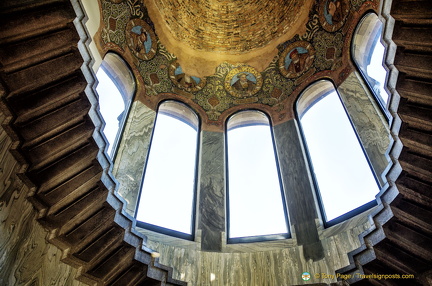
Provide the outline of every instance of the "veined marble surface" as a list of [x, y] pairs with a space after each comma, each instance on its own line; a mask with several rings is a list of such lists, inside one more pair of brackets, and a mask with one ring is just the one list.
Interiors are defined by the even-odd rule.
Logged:
[[[325, 230], [316, 211], [317, 207], [309, 175], [306, 162], [295, 121], [291, 121], [277, 126], [274, 131], [282, 178], [289, 208], [291, 227], [293, 238], [266, 242], [235, 244], [227, 244], [225, 232], [220, 232], [221, 250], [205, 249], [203, 239], [204, 228], [198, 229], [196, 241], [183, 242], [177, 238], [168, 238], [161, 235], [152, 235], [146, 230], [141, 231], [148, 236], [147, 246], [161, 253], [160, 262], [174, 268], [174, 277], [188, 282], [190, 286], [213, 285], [227, 286], [231, 285], [266, 286], [304, 284], [300, 274], [306, 271], [313, 275], [319, 273], [334, 274], [336, 270], [349, 264], [347, 253], [360, 246], [358, 235], [368, 229], [370, 224], [367, 215], [370, 211], [355, 217], [349, 222]], [[214, 134], [203, 134], [203, 145], [202, 158], [207, 151], [211, 160], [201, 162], [201, 179], [200, 186], [207, 186], [206, 182], [217, 179], [222, 187], [221, 170], [224, 164], [219, 158], [223, 152], [223, 134], [218, 133]], [[202, 200], [207, 196], [202, 192], [212, 192], [217, 190], [214, 186], [210, 188], [199, 188], [200, 216], [203, 212], [208, 218], [200, 218], [198, 226], [211, 223], [212, 214], [217, 211], [222, 212], [224, 198], [216, 195], [216, 203], [211, 199]], [[307, 283], [329, 283], [337, 281], [335, 278], [314, 277]], [[216, 215], [215, 220], [221, 219], [223, 215]]]
[[225, 160], [224, 151], [224, 134], [219, 132], [202, 131], [200, 159], [198, 199], [199, 203], [197, 221], [198, 228], [201, 232], [201, 246], [202, 250], [213, 251], [222, 251], [222, 246], [223, 234], [225, 230], [225, 177], [224, 164]]
[[[61, 262], [62, 254], [61, 250], [46, 241], [47, 231], [36, 222], [37, 214], [27, 199], [29, 189], [16, 175], [21, 167], [14, 158], [9, 151], [12, 143], [4, 130], [0, 126], [0, 285], [25, 285], [40, 286], [51, 285], [82, 286], [86, 285], [74, 279], [79, 271]], [[4, 121], [4, 116], [0, 113], [0, 123]]]
[[[304, 284], [300, 274], [306, 271], [312, 274], [321, 273], [334, 274], [336, 270], [349, 264], [347, 253], [360, 246], [358, 235], [367, 229], [369, 224], [365, 223], [361, 225], [321, 240], [324, 250], [324, 258], [318, 261], [306, 260], [303, 254], [303, 246], [294, 246], [270, 250], [265, 250], [253, 252], [213, 252], [193, 250], [163, 243], [149, 239], [147, 245], [161, 254], [159, 262], [174, 268], [173, 277], [187, 281], [189, 286], [213, 285], [224, 286], [238, 285], [253, 286], [266, 286]], [[336, 282], [336, 279], [313, 277], [308, 283], [327, 283]]]
[[353, 72], [349, 76], [339, 87], [338, 91], [348, 112], [348, 114], [353, 124], [370, 161], [381, 185], [385, 184], [384, 183], [382, 175], [388, 165], [389, 161], [386, 156], [390, 141], [390, 133], [387, 121], [378, 106], [373, 96], [369, 91], [365, 83], [357, 72]]
[[308, 166], [304, 150], [301, 143], [299, 131], [295, 120], [291, 120], [274, 127], [274, 134], [277, 152], [279, 160], [280, 170], [286, 198], [291, 227], [299, 245], [303, 245], [304, 254], [306, 259], [318, 260], [323, 257], [323, 250], [319, 239], [315, 221], [318, 219], [318, 207]]
[[127, 203], [125, 208], [128, 213], [133, 216], [135, 211], [148, 152], [153, 131], [156, 112], [152, 110], [139, 101], [136, 101], [132, 104], [130, 113], [125, 126], [122, 139], [119, 145], [119, 149], [116, 156], [113, 170], [113, 174], [119, 182], [118, 193], [125, 199]]
[[[274, 127], [274, 134], [282, 181], [287, 202], [292, 238], [266, 242], [235, 244], [227, 244], [225, 232], [225, 175], [224, 133], [204, 131], [200, 134], [200, 153], [199, 157], [195, 241], [188, 241], [142, 229], [137, 229], [147, 236], [147, 247], [155, 250], [161, 254], [159, 262], [174, 268], [173, 277], [188, 282], [190, 286], [214, 285], [227, 286], [231, 285], [260, 286], [266, 285], [273, 286], [303, 284], [301, 274], [306, 271], [312, 274], [321, 273], [334, 274], [336, 270], [349, 264], [347, 253], [361, 246], [358, 235], [367, 229], [370, 224], [365, 213], [354, 218], [349, 222], [327, 229], [323, 229], [307, 163], [295, 120], [291, 120]], [[140, 102], [135, 102], [123, 137], [113, 173], [120, 182], [119, 193], [129, 202], [128, 211], [133, 214], [142, 177], [156, 112], [145, 107]], [[308, 283], [327, 283], [336, 282], [335, 278], [314, 278]]]

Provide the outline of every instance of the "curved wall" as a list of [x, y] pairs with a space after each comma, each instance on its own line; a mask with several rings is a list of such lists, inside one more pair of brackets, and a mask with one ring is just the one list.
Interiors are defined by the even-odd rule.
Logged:
[[[147, 237], [147, 245], [161, 254], [160, 261], [172, 267], [174, 278], [186, 281], [192, 285], [205, 285], [209, 283], [216, 285], [266, 285], [285, 285], [301, 284], [301, 274], [305, 271], [312, 273], [332, 273], [349, 264], [345, 254], [359, 247], [358, 235], [371, 226], [367, 216], [373, 209], [359, 215], [349, 220], [325, 230], [319, 213], [312, 182], [309, 174], [307, 162], [295, 120], [291, 120], [273, 127], [279, 163], [288, 209], [292, 239], [242, 244], [227, 244], [225, 232], [225, 201], [224, 132], [201, 131], [201, 143], [197, 208], [196, 238], [192, 242], [142, 229], [138, 230]], [[133, 215], [142, 177], [143, 168], [146, 158], [155, 116], [154, 112], [137, 100], [133, 105], [115, 163], [113, 173], [120, 182], [118, 192], [128, 203], [126, 207], [129, 213]], [[336, 278], [323, 277], [313, 281], [328, 283], [335, 282]]]
[[[431, 56], [420, 47], [431, 46], [426, 40], [430, 39], [424, 13], [431, 10], [429, 2], [416, 1], [418, 9], [410, 9], [412, 4], [402, 1], [394, 1], [392, 13], [398, 20], [393, 39], [399, 45], [418, 48], [415, 55], [404, 51], [397, 56], [396, 63], [401, 73], [399, 78], [397, 70], [393, 70], [391, 79], [393, 92], [397, 81], [400, 95], [395, 92], [395, 96], [391, 103], [391, 110], [394, 116], [391, 129], [395, 142], [390, 153], [395, 164], [387, 175], [391, 186], [381, 197], [386, 202], [385, 210], [371, 214], [375, 224], [360, 239], [362, 246], [351, 254], [353, 268], [344, 270], [375, 273], [383, 269], [392, 273], [408, 271], [415, 274], [418, 281], [408, 281], [410, 285], [430, 284], [430, 259], [431, 255], [430, 230], [430, 196], [427, 191], [430, 187], [430, 131], [430, 67], [421, 57], [427, 58]], [[2, 237], [1, 243], [7, 247], [1, 249], [3, 257], [11, 261], [16, 259], [15, 250], [24, 251], [21, 261], [9, 268], [7, 274], [2, 273], [1, 279], [16, 279], [22, 272], [32, 279], [8, 280], [12, 285], [29, 282], [43, 285], [56, 281], [78, 285], [70, 279], [75, 277], [72, 269], [64, 266], [56, 257], [60, 255], [51, 244], [52, 240], [40, 239], [47, 233], [37, 222], [45, 222], [44, 226], [51, 231], [49, 238], [55, 238], [65, 243], [64, 237], [59, 237], [58, 232], [68, 228], [80, 236], [80, 239], [69, 242], [68, 247], [73, 246], [62, 253], [62, 260], [66, 261], [78, 253], [78, 247], [86, 247], [90, 244], [88, 233], [96, 242], [100, 233], [95, 234], [95, 228], [73, 228], [79, 223], [91, 218], [89, 212], [90, 206], [99, 207], [87, 201], [79, 206], [76, 201], [68, 202], [67, 216], [73, 219], [56, 220], [52, 214], [48, 216], [34, 200], [35, 192], [34, 185], [28, 180], [24, 182], [32, 187], [24, 197], [32, 199], [39, 212], [38, 216], [28, 215], [28, 203], [19, 204], [5, 203], [11, 200], [21, 200], [18, 189], [7, 189], [14, 184], [7, 178], [16, 178], [15, 173], [23, 177], [24, 169], [17, 170], [13, 168], [1, 174], [5, 180], [1, 188], [2, 204], [2, 216], [13, 217], [17, 211], [25, 214], [22, 219], [14, 220], [18, 223], [6, 225], [7, 230], [19, 229], [16, 235], [26, 237], [26, 222], [31, 227], [38, 225], [36, 243], [22, 243], [15, 239], [3, 244], [7, 238]], [[58, 102], [66, 102], [65, 97], [71, 95], [64, 91], [76, 86], [67, 81], [63, 82], [52, 82], [58, 76], [68, 76], [76, 82], [77, 78], [84, 82], [83, 77], [75, 73], [75, 68], [80, 69], [82, 62], [81, 56], [77, 53], [78, 60], [54, 46], [55, 54], [48, 48], [50, 59], [35, 57], [28, 59], [30, 53], [18, 54], [24, 58], [12, 57], [13, 61], [9, 61], [10, 57], [2, 57], [0, 97], [2, 110], [14, 109], [14, 114], [20, 118], [40, 120], [40, 108], [51, 113], [48, 120], [42, 121], [47, 124], [53, 124], [53, 114], [59, 110]], [[126, 247], [128, 256], [119, 264], [108, 248], [101, 252], [92, 252], [92, 257], [104, 262], [115, 260], [115, 264], [102, 264], [106, 267], [115, 265], [122, 268], [106, 268], [99, 272], [94, 267], [94, 260], [87, 264], [78, 258], [69, 263], [78, 267], [86, 265], [81, 273], [92, 277], [102, 284], [125, 279], [129, 283], [144, 281], [148, 274], [156, 278], [154, 264], [165, 273], [170, 271], [151, 261], [147, 255], [137, 250], [144, 246], [133, 242], [136, 237], [131, 233], [126, 218], [119, 212], [115, 212], [121, 207], [112, 196], [102, 197], [98, 200], [105, 206], [100, 212], [114, 216], [99, 224], [98, 232], [108, 230], [105, 226], [117, 228], [121, 224], [126, 230], [127, 243], [121, 240], [121, 244]], [[14, 27], [10, 27], [8, 22], [1, 22], [1, 33], [2, 43], [0, 50], [4, 55], [12, 51], [8, 46], [21, 37], [29, 45], [27, 37], [33, 33], [38, 37], [35, 24], [55, 26], [52, 22], [32, 21], [32, 20], [55, 15], [51, 20], [55, 20], [67, 15], [71, 22], [76, 15], [70, 9], [70, 1], [48, 1], [29, 7], [24, 5], [15, 10], [16, 1], [5, 1], [1, 4], [10, 7], [0, 11], [0, 15], [9, 17], [14, 20]], [[86, 156], [78, 157], [76, 151], [83, 151], [69, 140], [62, 141], [60, 137], [53, 138], [53, 132], [46, 134], [42, 132], [43, 139], [55, 139], [57, 149], [49, 151], [48, 155], [56, 155], [51, 162], [61, 162], [57, 166], [70, 175], [71, 170], [80, 171], [79, 166], [88, 160], [103, 161], [97, 151]], [[1, 162], [11, 162], [9, 148], [18, 159], [29, 155], [25, 150], [7, 144], [1, 148]], [[17, 122], [3, 122], [5, 129], [18, 131], [8, 133], [14, 143], [26, 130]], [[87, 129], [81, 129], [73, 133], [72, 138], [98, 139], [97, 135], [93, 135], [94, 125]], [[44, 89], [45, 101], [29, 100], [29, 89], [33, 88], [31, 95], [38, 97], [37, 88], [45, 84], [56, 89]], [[65, 173], [48, 173], [42, 172], [46, 180], [54, 179], [64, 183]], [[32, 155], [40, 155], [34, 168], [43, 167], [46, 159], [44, 152], [33, 152]], [[77, 109], [72, 105], [63, 106], [64, 114], [76, 116]], [[94, 180], [101, 186], [110, 180], [96, 173]], [[104, 232], [106, 238], [118, 239], [125, 233], [121, 231], [112, 237], [110, 232]], [[147, 263], [143, 265], [132, 264], [135, 252], [140, 260]], [[65, 168], [64, 162], [72, 163], [71, 157], [77, 160], [75, 167]], [[71, 36], [72, 48], [65, 51], [76, 51], [76, 37]], [[36, 51], [46, 54], [45, 46], [38, 44]], [[78, 187], [83, 187], [91, 181], [78, 180]], [[51, 273], [46, 273], [44, 269], [50, 269], [51, 262], [57, 264]], [[55, 134], [71, 132], [69, 125]], [[40, 187], [40, 182], [34, 179], [44, 179], [34, 175], [33, 180], [37, 183], [36, 190]], [[46, 76], [47, 66], [53, 68], [50, 77]], [[87, 114], [87, 104], [83, 104], [84, 108], [78, 108]], [[47, 255], [38, 251], [43, 248], [49, 250]], [[158, 281], [166, 281], [166, 277], [160, 274]], [[31, 268], [30, 263], [35, 264], [39, 263], [41, 267]], [[390, 12], [391, 2], [387, 1], [386, 9]], [[393, 29], [394, 22], [390, 21], [389, 30]], [[396, 45], [392, 43], [392, 52], [396, 52]], [[369, 283], [377, 282], [366, 280], [359, 283]], [[184, 252], [180, 249], [177, 260]], [[5, 41], [11, 34], [19, 37], [12, 37]], [[119, 241], [110, 241], [118, 246]], [[65, 147], [70, 156], [64, 154]], [[61, 192], [66, 197], [69, 192]], [[127, 275], [121, 276], [123, 269]], [[30, 143], [24, 139], [20, 142]], [[24, 31], [29, 33], [20, 35]]]

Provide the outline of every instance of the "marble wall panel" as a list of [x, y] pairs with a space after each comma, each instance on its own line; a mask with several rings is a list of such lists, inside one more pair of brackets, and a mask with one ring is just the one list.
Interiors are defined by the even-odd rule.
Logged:
[[173, 267], [173, 277], [187, 281], [189, 286], [213, 285], [218, 286], [264, 286], [304, 284], [300, 274], [306, 271], [314, 276], [309, 283], [327, 283], [336, 282], [335, 278], [314, 277], [316, 273], [334, 274], [335, 270], [348, 265], [348, 258], [347, 253], [360, 246], [358, 235], [370, 226], [366, 216], [360, 216], [361, 220], [356, 223], [360, 224], [354, 227], [329, 233], [335, 233], [331, 236], [321, 238], [324, 256], [321, 260], [304, 259], [304, 250], [302, 245], [276, 249], [251, 252], [214, 252], [194, 250], [171, 245], [149, 239], [147, 242], [149, 247], [156, 250], [161, 254], [159, 262]]
[[[168, 240], [155, 236], [150, 235], [145, 231], [148, 238], [147, 246], [161, 253], [160, 262], [173, 267], [173, 274], [175, 278], [185, 280], [191, 285], [250, 286], [304, 284], [300, 274], [307, 271], [314, 275], [320, 274], [318, 278], [313, 277], [310, 283], [328, 283], [335, 282], [336, 278], [324, 277], [319, 273], [334, 274], [336, 270], [349, 264], [347, 253], [360, 246], [358, 235], [367, 229], [370, 225], [367, 216], [370, 211], [360, 215], [346, 222], [327, 229], [323, 229], [316, 210], [316, 204], [310, 180], [302, 147], [299, 140], [297, 127], [294, 120], [275, 127], [274, 133], [284, 184], [288, 189], [286, 193], [290, 209], [291, 226], [294, 230], [294, 238], [283, 240], [267, 242], [236, 244], [226, 244], [225, 234], [221, 231], [221, 251], [206, 249], [204, 244], [199, 240], [182, 244], [180, 239], [172, 238]], [[200, 214], [213, 214], [218, 209], [206, 209], [214, 199], [202, 200], [207, 196], [202, 192], [209, 192], [204, 186], [212, 186], [210, 191], [216, 191], [215, 184], [210, 184], [210, 180], [218, 180], [223, 187], [223, 161], [217, 157], [223, 158], [223, 134], [210, 132], [202, 136], [202, 157], [208, 152], [210, 162], [202, 158], [200, 175], [201, 184], [200, 197]], [[208, 223], [205, 218], [200, 218], [198, 223], [199, 231], [206, 231], [202, 226]], [[224, 198], [219, 195], [216, 202], [222, 205]]]
[[[234, 285], [260, 286], [267, 285], [287, 285], [302, 284], [301, 275], [305, 270], [312, 274], [321, 273], [334, 274], [336, 270], [349, 264], [347, 253], [360, 246], [358, 235], [368, 228], [367, 212], [352, 219], [348, 222], [324, 230], [317, 211], [317, 206], [304, 152], [300, 141], [296, 122], [292, 120], [274, 127], [274, 133], [281, 174], [286, 195], [293, 238], [282, 240], [256, 243], [226, 244], [225, 230], [224, 133], [204, 131], [201, 134], [200, 164], [198, 168], [197, 220], [195, 241], [189, 241], [152, 232], [147, 230], [138, 229], [148, 237], [146, 246], [160, 253], [159, 262], [173, 268], [173, 277], [188, 282], [190, 286], [215, 285], [225, 286]], [[145, 162], [152, 131], [155, 113], [142, 106], [134, 105], [120, 148], [118, 160], [113, 172], [120, 180], [130, 174], [136, 181], [141, 182], [143, 166]], [[127, 199], [134, 203], [139, 186], [126, 181], [126, 191], [119, 189]], [[336, 278], [313, 278], [312, 283], [326, 283], [335, 282]]]
[[[12, 142], [1, 127], [0, 130], [0, 285], [24, 285], [41, 286], [50, 285], [81, 286], [86, 285], [74, 279], [79, 271], [61, 262], [62, 254], [61, 250], [46, 241], [48, 233], [36, 220], [37, 215], [31, 204], [27, 199], [29, 188], [18, 178], [17, 173], [21, 166], [17, 162], [9, 151]], [[4, 118], [0, 113], [0, 123]]]
[[304, 254], [306, 259], [320, 260], [323, 256], [322, 246], [320, 244], [316, 224], [315, 222], [318, 217], [316, 200], [315, 200], [312, 182], [309, 175], [307, 163], [304, 151], [300, 140], [300, 136], [297, 125], [295, 120], [291, 120], [274, 127], [274, 134], [279, 162], [281, 175], [288, 207], [291, 227], [294, 228], [296, 238], [299, 245], [303, 245], [304, 249]]
[[387, 167], [389, 162], [386, 154], [390, 141], [390, 133], [386, 117], [383, 115], [376, 101], [358, 72], [353, 72], [348, 77], [339, 87], [338, 91], [364, 148], [375, 173], [380, 182], [381, 186], [384, 184], [383, 173]]
[[133, 216], [135, 212], [138, 197], [149, 148], [155, 120], [156, 112], [152, 110], [139, 101], [136, 101], [132, 104], [130, 113], [124, 129], [123, 135], [119, 145], [118, 151], [114, 161], [113, 174], [119, 182], [118, 192], [127, 202], [125, 208], [128, 213]]
[[216, 132], [202, 131], [201, 143], [199, 181], [199, 212], [198, 217], [199, 221], [197, 223], [198, 227], [201, 231], [201, 246], [202, 250], [213, 251], [222, 251], [222, 244], [223, 234], [225, 230], [225, 191], [224, 152], [224, 133]]

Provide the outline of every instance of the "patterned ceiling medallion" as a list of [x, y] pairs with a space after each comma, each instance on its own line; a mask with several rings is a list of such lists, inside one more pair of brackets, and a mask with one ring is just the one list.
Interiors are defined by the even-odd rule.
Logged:
[[319, 13], [320, 22], [322, 26], [326, 31], [331, 32], [336, 31], [342, 27], [349, 13], [349, 8], [350, 6], [348, 0], [320, 0]]
[[257, 93], [262, 87], [263, 81], [261, 74], [252, 67], [248, 66], [239, 66], [229, 72], [225, 78], [225, 88], [231, 95], [242, 98], [251, 96]]
[[181, 67], [177, 61], [175, 60], [170, 64], [169, 69], [169, 76], [172, 82], [179, 88], [189, 92], [195, 92], [201, 90], [206, 84], [206, 79], [188, 75], [184, 73]]
[[156, 37], [153, 31], [148, 24], [144, 21], [140, 19], [133, 19], [128, 22], [126, 29], [126, 34], [127, 44], [133, 55], [140, 59], [145, 60], [150, 60], [155, 56], [157, 48], [157, 42]]
[[312, 45], [308, 42], [304, 41], [297, 41], [288, 46], [282, 53], [279, 59], [278, 63], [279, 69], [283, 76], [287, 78], [296, 78], [300, 76], [306, 72], [311, 66], [313, 62], [315, 55], [315, 50]]

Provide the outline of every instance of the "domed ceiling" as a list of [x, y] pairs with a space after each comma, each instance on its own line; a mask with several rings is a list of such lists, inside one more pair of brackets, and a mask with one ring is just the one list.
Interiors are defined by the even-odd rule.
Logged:
[[271, 117], [274, 125], [293, 117], [293, 107], [296, 97], [309, 83], [322, 78], [330, 78], [337, 85], [345, 79], [353, 69], [350, 57], [351, 36], [361, 16], [369, 10], [376, 10], [380, 1], [348, 0], [248, 0], [238, 1], [216, 0], [205, 1], [191, 0], [101, 0], [102, 22], [95, 40], [102, 53], [113, 51], [121, 55], [130, 65], [138, 82], [137, 99], [155, 110], [162, 99], [178, 99], [187, 103], [201, 115], [203, 129], [222, 130], [225, 118], [237, 110], [245, 108], [256, 108], [266, 111]]
[[266, 67], [277, 53], [277, 45], [291, 38], [296, 34], [305, 32], [309, 13], [313, 0], [281, 0], [277, 1], [265, 0], [249, 0], [237, 1], [215, 0], [208, 1], [188, 0], [181, 1], [169, 0], [147, 0], [146, 7], [150, 10], [149, 16], [155, 24], [159, 37], [168, 50], [176, 55], [180, 64], [187, 73], [197, 76], [208, 76], [213, 74], [216, 67], [223, 62], [240, 62], [251, 65], [261, 71]]
[[212, 52], [229, 52], [234, 54], [247, 52], [254, 49], [262, 47], [292, 29], [294, 23], [299, 21], [300, 16], [308, 15], [310, 0], [286, 0], [280, 1], [258, 0], [227, 1], [221, 0], [208, 1], [188, 0], [182, 1], [161, 0], [154, 2], [161, 13], [157, 15], [165, 21], [172, 35], [176, 40], [186, 43], [194, 49]]

